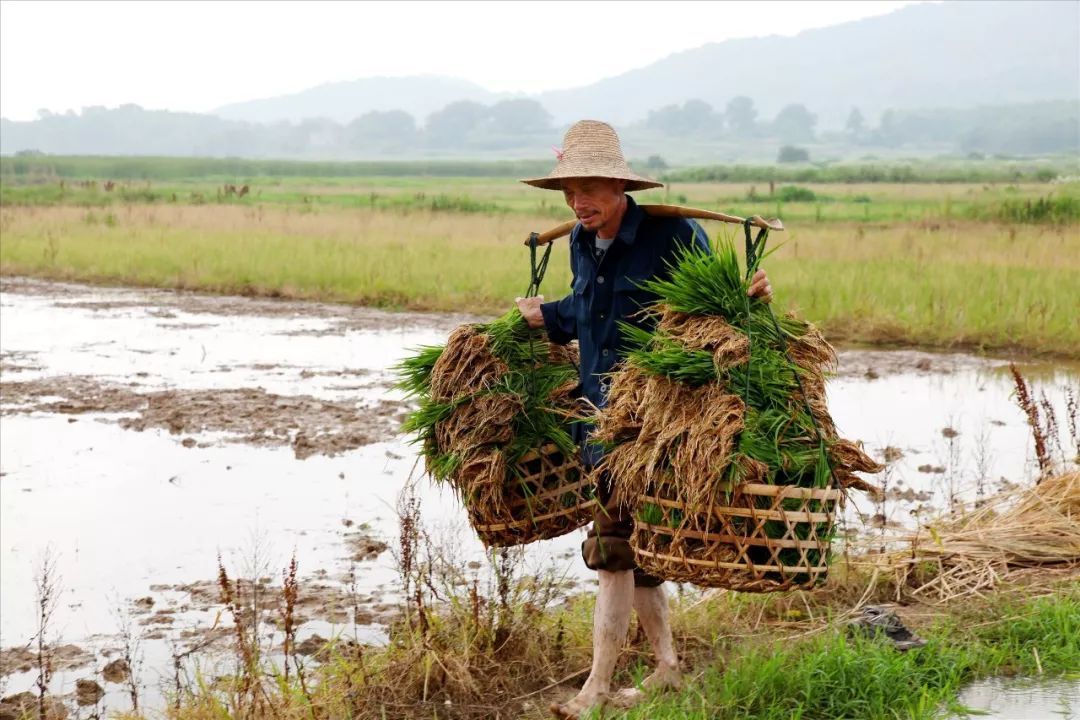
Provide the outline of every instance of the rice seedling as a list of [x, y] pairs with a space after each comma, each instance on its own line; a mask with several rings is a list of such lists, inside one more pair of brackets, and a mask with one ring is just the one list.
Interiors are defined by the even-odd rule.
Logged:
[[767, 304], [747, 298], [748, 281], [762, 258], [752, 259], [744, 272], [732, 242], [720, 239], [711, 253], [685, 248], [667, 278], [647, 282], [642, 286], [659, 299], [649, 311], [656, 323], [652, 332], [623, 324], [628, 360], [612, 375], [609, 406], [600, 412], [595, 438], [609, 449], [600, 471], [609, 473], [622, 503], [637, 509], [638, 522], [632, 540], [641, 565], [661, 577], [740, 589], [769, 590], [815, 585], [824, 578], [835, 506], [845, 488], [865, 485], [852, 473], [881, 469], [854, 444], [838, 439], [825, 402], [825, 375], [835, 367], [835, 354], [815, 327], [790, 315], [776, 319]]
[[517, 308], [490, 323], [461, 326], [451, 334], [445, 347], [423, 347], [399, 365], [399, 388], [418, 400], [419, 406], [404, 423], [403, 430], [415, 434], [428, 474], [436, 481], [449, 483], [459, 495], [481, 539], [487, 544], [508, 545], [559, 535], [581, 526], [591, 517], [593, 488], [582, 475], [569, 425], [581, 417], [574, 394], [579, 380], [574, 350], [548, 344], [540, 332], [529, 329]]

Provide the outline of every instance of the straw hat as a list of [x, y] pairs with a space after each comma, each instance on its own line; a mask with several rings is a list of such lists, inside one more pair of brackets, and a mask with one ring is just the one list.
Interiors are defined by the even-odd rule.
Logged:
[[619, 139], [614, 129], [606, 123], [593, 120], [583, 120], [574, 124], [565, 134], [562, 151], [557, 150], [558, 161], [554, 169], [545, 177], [521, 180], [531, 186], [552, 190], [561, 190], [561, 180], [570, 178], [593, 177], [621, 179], [626, 181], [626, 191], [640, 190], [659, 187], [663, 184], [641, 176], [632, 171], [623, 156]]

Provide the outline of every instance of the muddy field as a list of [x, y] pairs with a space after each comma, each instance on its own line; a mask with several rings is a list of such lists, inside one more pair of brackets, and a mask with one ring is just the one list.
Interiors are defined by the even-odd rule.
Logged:
[[[299, 560], [301, 640], [316, 659], [324, 638], [346, 635], [358, 642], [381, 642], [397, 608], [395, 554], [397, 496], [414, 470], [416, 454], [396, 429], [408, 406], [392, 387], [391, 366], [417, 345], [437, 343], [466, 316], [399, 314], [330, 305], [83, 286], [5, 279], [0, 292], [0, 565], [3, 569], [0, 672], [3, 696], [28, 690], [35, 675], [29, 643], [35, 633], [34, 574], [45, 552], [55, 559], [62, 593], [47, 640], [64, 649], [52, 688], [72, 706], [89, 699], [114, 709], [126, 707], [128, 672], [119, 672], [124, 633], [139, 641], [140, 662], [132, 670], [152, 703], [172, 680], [173, 657], [194, 648], [209, 655], [228, 625], [221, 618], [217, 557], [246, 594], [262, 594], [271, 609], [290, 556]], [[1034, 464], [1025, 420], [1011, 400], [1006, 360], [914, 352], [850, 350], [841, 353], [841, 371], [830, 387], [831, 408], [844, 435], [863, 440], [874, 455], [888, 462], [885, 503], [853, 502], [846, 518], [849, 534], [869, 535], [908, 525], [955, 502], [1027, 481]], [[423, 519], [475, 577], [485, 573], [484, 556], [450, 494], [419, 483]], [[526, 548], [526, 566], [549, 569], [586, 589], [591, 579], [576, 556], [580, 533]], [[1050, 405], [1064, 410], [1066, 387], [1078, 388], [1077, 367], [1026, 365], [1025, 370]], [[268, 643], [281, 630], [266, 622]]]

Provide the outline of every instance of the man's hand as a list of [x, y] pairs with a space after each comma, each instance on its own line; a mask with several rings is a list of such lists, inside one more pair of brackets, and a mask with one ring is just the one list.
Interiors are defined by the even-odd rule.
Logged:
[[535, 297], [526, 298], [516, 297], [516, 303], [519, 310], [530, 328], [539, 329], [544, 327], [544, 322], [540, 306], [544, 301], [544, 296], [540, 295]]
[[767, 303], [772, 301], [772, 287], [764, 270], [759, 269], [753, 277], [747, 293], [750, 297], [757, 298]]

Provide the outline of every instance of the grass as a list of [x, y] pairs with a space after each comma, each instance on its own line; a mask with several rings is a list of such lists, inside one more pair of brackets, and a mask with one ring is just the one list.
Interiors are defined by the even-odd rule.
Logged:
[[929, 641], [925, 648], [898, 654], [888, 642], [847, 638], [838, 628], [796, 642], [774, 641], [737, 650], [723, 663], [710, 666], [679, 695], [655, 698], [625, 716], [658, 720], [693, 718], [764, 720], [860, 718], [864, 720], [941, 717], [941, 708], [955, 706], [955, 697], [962, 686], [976, 679], [994, 675], [1027, 675], [1075, 673], [1080, 664], [1080, 596], [1075, 587], [1063, 594], [1026, 601], [993, 601], [939, 617], [923, 634]]
[[[115, 180], [167, 180], [210, 177], [235, 178], [315, 176], [345, 178], [365, 178], [373, 175], [394, 176], [478, 176], [521, 177], [547, 173], [551, 160], [481, 161], [453, 160], [335, 162], [327, 161], [257, 160], [234, 158], [48, 156], [6, 157], [0, 160], [0, 178], [111, 178]], [[730, 165], [679, 169], [663, 173], [663, 179], [678, 182], [728, 181], [856, 183], [932, 183], [1048, 181], [1060, 175], [1076, 175], [1078, 168], [1075, 158], [1060, 156], [1036, 159], [1000, 159], [973, 161], [950, 159], [925, 159], [917, 161], [876, 160], [863, 162], [784, 166], [766, 165]]]
[[[393, 308], [502, 314], [528, 284], [527, 254], [521, 243], [528, 231], [551, 227], [552, 215], [541, 212], [472, 213], [424, 209], [341, 208], [314, 205], [282, 206], [255, 202], [204, 205], [123, 203], [102, 207], [1, 205], [0, 210], [0, 272], [10, 275], [347, 302]], [[771, 239], [782, 247], [764, 263], [776, 289], [779, 306], [789, 306], [820, 326], [833, 341], [960, 348], [1080, 358], [1080, 328], [1073, 319], [1080, 302], [1080, 235], [1075, 224], [1024, 224], [936, 217], [900, 222], [825, 221], [817, 223], [788, 222], [789, 231]], [[562, 297], [569, 285], [566, 245], [557, 249], [542, 292], [549, 298]], [[924, 202], [932, 190], [914, 185], [889, 203]], [[516, 188], [505, 196], [519, 199]], [[724, 232], [710, 224], [709, 233]]]
[[[286, 206], [306, 213], [320, 209], [391, 210], [406, 213], [430, 211], [492, 215], [513, 214], [564, 220], [569, 214], [559, 195], [524, 186], [510, 177], [477, 177], [371, 176], [360, 178], [286, 176], [241, 176], [164, 181], [116, 181], [108, 191], [104, 182], [12, 177], [0, 180], [0, 205], [7, 207], [73, 206], [91, 208], [105, 208], [135, 204], [172, 205]], [[740, 215], [759, 214], [782, 217], [791, 227], [844, 222], [935, 222], [961, 220], [984, 220], [1023, 223], [1074, 223], [1080, 220], [1080, 182], [1062, 184], [1028, 183], [1017, 184], [961, 183], [947, 185], [890, 183], [824, 184], [801, 185], [742, 183], [671, 183], [665, 188], [636, 194], [641, 203], [672, 203], [719, 209]], [[249, 185], [250, 193], [241, 198], [227, 192], [226, 185]]]
[[[1080, 590], [1074, 576], [998, 587], [996, 592], [943, 606], [911, 605], [901, 610], [907, 624], [929, 641], [926, 647], [903, 654], [884, 641], [847, 636], [841, 616], [863, 595], [879, 602], [895, 591], [888, 582], [874, 581], [840, 561], [827, 587], [814, 593], [688, 595], [673, 602], [672, 621], [679, 652], [688, 671], [688, 685], [678, 693], [655, 696], [628, 713], [609, 712], [604, 718], [762, 720], [859, 718], [865, 720], [941, 718], [943, 709], [956, 709], [956, 693], [967, 683], [990, 676], [1070, 676], [1080, 664]], [[268, 658], [255, 667], [239, 663], [237, 673], [252, 672], [254, 677], [219, 675], [211, 683], [205, 674], [183, 689], [168, 717], [189, 720], [223, 717], [274, 718], [426, 718], [456, 720], [501, 717], [540, 720], [549, 701], [573, 692], [571, 681], [589, 667], [592, 598], [584, 594], [564, 599], [546, 580], [507, 575], [504, 561], [496, 558], [493, 584], [462, 581], [460, 571], [448, 575], [439, 561], [415, 572], [428, 575], [423, 590], [408, 593], [406, 617], [391, 630], [391, 643], [359, 648], [343, 638], [324, 649], [322, 665], [303, 668], [290, 679]], [[632, 631], [614, 680], [620, 687], [640, 681], [648, 671], [649, 650], [640, 633]], [[436, 605], [430, 592], [447, 592]]]

